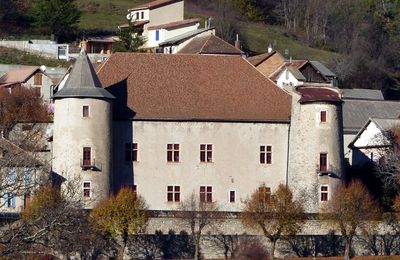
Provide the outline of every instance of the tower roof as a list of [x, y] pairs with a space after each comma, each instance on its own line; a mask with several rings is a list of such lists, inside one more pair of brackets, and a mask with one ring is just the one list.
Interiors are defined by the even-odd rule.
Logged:
[[77, 59], [63, 88], [55, 94], [53, 95], [52, 99], [67, 98], [90, 98], [111, 99], [115, 99], [115, 97], [102, 87], [102, 85], [86, 53], [82, 51]]

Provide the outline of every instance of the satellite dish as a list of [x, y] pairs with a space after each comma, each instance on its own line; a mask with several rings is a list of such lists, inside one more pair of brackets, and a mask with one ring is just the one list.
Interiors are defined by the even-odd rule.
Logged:
[[45, 65], [41, 65], [40, 68], [41, 71], [44, 72], [46, 71], [46, 66]]
[[132, 14], [130, 13], [126, 15], [126, 19], [129, 20], [133, 19], [132, 18]]

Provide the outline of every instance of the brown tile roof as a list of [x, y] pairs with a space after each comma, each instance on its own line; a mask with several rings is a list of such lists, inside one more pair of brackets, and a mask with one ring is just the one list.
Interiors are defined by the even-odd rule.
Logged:
[[168, 5], [173, 3], [182, 1], [184, 0], [156, 0], [154, 1], [153, 1], [139, 5], [130, 9], [127, 10], [129, 11], [133, 10], [148, 9], [152, 9], [164, 6], [164, 5]]
[[299, 103], [304, 104], [302, 103], [322, 102], [326, 102], [333, 103], [342, 102], [342, 100], [338, 91], [332, 89], [319, 87], [299, 87], [295, 90], [301, 94], [301, 99], [300, 97]]
[[178, 21], [168, 23], [159, 25], [150, 26], [146, 29], [150, 30], [165, 29], [170, 29], [186, 25], [191, 24], [198, 23], [200, 20], [200, 18], [191, 18], [193, 19], [189, 19]]
[[41, 69], [37, 66], [25, 66], [25, 67], [13, 69], [11, 70], [0, 78], [0, 84], [14, 83], [19, 82], [25, 82], [37, 71]]
[[177, 53], [188, 54], [220, 54], [237, 55], [241, 55], [242, 53], [241, 51], [222, 39], [214, 35], [208, 35], [204, 36], [199, 36], [194, 38], [185, 46]]
[[291, 109], [291, 97], [259, 72], [249, 63], [240, 56], [182, 55], [134, 53], [115, 53], [99, 68], [98, 75], [102, 83], [118, 100], [113, 104], [116, 118], [133, 117], [139, 119], [205, 120], [260, 121], [288, 121]]
[[269, 53], [263, 53], [255, 56], [249, 57], [246, 59], [254, 66], [258, 66], [258, 65], [266, 60], [276, 53], [278, 53], [275, 51], [273, 51]]

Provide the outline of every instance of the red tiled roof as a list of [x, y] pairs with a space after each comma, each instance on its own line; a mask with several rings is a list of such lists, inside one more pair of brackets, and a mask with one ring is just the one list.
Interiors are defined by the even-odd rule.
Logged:
[[164, 24], [151, 26], [148, 27], [148, 30], [165, 29], [169, 29], [179, 27], [185, 25], [196, 23], [200, 21], [200, 18], [191, 18], [193, 19], [189, 19], [178, 21], [172, 22]]
[[320, 87], [299, 87], [295, 90], [301, 94], [301, 99], [300, 97], [299, 103], [304, 104], [302, 103], [322, 102], [326, 102], [333, 103], [342, 102], [342, 101], [338, 92], [332, 89]]
[[289, 121], [291, 109], [291, 97], [271, 81], [265, 77], [243, 58], [239, 56], [180, 55], [133, 53], [115, 53], [99, 68], [98, 75], [104, 87], [117, 97], [114, 108], [116, 118], [158, 119], [193, 120], [272, 121]]
[[41, 69], [37, 66], [24, 66], [24, 67], [13, 69], [10, 70], [7, 74], [3, 75], [0, 79], [0, 84], [6, 84], [11, 83], [24, 82], [33, 75], [36, 71], [40, 70]]
[[241, 55], [242, 51], [236, 48], [227, 42], [218, 37], [214, 35], [208, 35], [204, 36], [199, 36], [195, 37], [177, 53], [194, 54], [220, 54], [237, 55]]
[[253, 66], [257, 66], [261, 63], [269, 58], [276, 53], [278, 53], [275, 51], [273, 51], [269, 53], [263, 53], [255, 56], [249, 57], [247, 59]]
[[139, 5], [130, 9], [127, 10], [129, 11], [133, 10], [148, 9], [152, 9], [157, 8], [162, 6], [171, 4], [177, 2], [184, 1], [182, 0], [156, 0], [151, 2], [150, 2]]

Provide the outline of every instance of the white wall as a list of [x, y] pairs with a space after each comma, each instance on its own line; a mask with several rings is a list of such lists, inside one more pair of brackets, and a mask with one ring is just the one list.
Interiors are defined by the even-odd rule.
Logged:
[[300, 81], [295, 78], [291, 72], [286, 69], [280, 74], [280, 75], [277, 80], [277, 85], [281, 87], [281, 88], [285, 86], [285, 87], [289, 85], [290, 86], [294, 86], [292, 87], [303, 85], [303, 82]]
[[[185, 27], [180, 27], [167, 30], [168, 29], [149, 30], [148, 32], [147, 47], [157, 47], [159, 43], [161, 43], [176, 36], [198, 29], [199, 23], [195, 23], [197, 24], [187, 26]], [[156, 39], [156, 31], [159, 31], [160, 35], [159, 34], [159, 39], [157, 42]]]
[[[264, 182], [267, 187], [275, 188], [281, 183], [285, 183], [286, 173], [288, 130], [288, 124], [260, 123], [228, 123], [206, 122], [159, 122], [137, 121], [132, 122], [115, 122], [114, 135], [114, 175], [121, 174], [117, 179], [121, 180], [134, 178], [138, 193], [143, 196], [149, 205], [149, 209], [162, 210], [177, 209], [178, 203], [167, 202], [167, 185], [178, 185], [181, 189], [181, 198], [187, 197], [193, 192], [199, 195], [199, 189], [201, 185], [213, 187], [213, 200], [217, 201], [222, 210], [237, 211], [241, 210], [245, 199]], [[139, 147], [138, 162], [126, 162], [124, 155], [124, 144], [132, 141], [137, 142]], [[167, 163], [167, 143], [180, 143], [180, 163]], [[260, 145], [273, 145], [272, 165], [259, 163]], [[200, 143], [213, 144], [213, 163], [200, 162]], [[229, 190], [236, 190], [236, 203], [228, 203]]]

